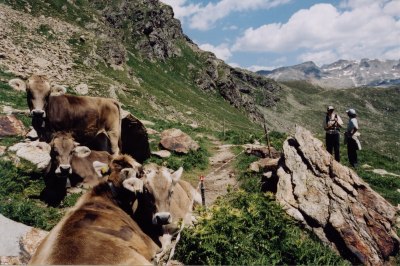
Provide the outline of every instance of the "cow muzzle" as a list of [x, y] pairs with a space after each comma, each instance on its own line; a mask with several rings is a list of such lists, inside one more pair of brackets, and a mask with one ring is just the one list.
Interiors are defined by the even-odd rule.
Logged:
[[39, 118], [45, 118], [46, 116], [46, 114], [44, 110], [36, 109], [34, 109], [30, 112], [31, 116]]
[[152, 221], [154, 225], [165, 225], [170, 224], [172, 219], [171, 218], [171, 214], [168, 212], [159, 212], [155, 214]]
[[72, 169], [70, 165], [68, 164], [60, 164], [60, 166], [56, 169], [55, 173], [58, 175], [62, 176], [66, 176], [70, 174], [72, 174]]

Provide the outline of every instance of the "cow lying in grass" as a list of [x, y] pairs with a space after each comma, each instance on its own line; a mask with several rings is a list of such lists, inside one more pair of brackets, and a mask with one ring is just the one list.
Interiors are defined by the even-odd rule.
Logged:
[[[180, 179], [183, 172], [182, 166], [172, 174], [168, 168], [159, 166], [155, 164], [149, 164], [144, 166], [145, 177], [143, 178], [144, 186], [144, 193], [138, 196], [138, 207], [134, 213], [134, 218], [145, 232], [159, 245], [164, 249], [170, 242], [174, 234], [179, 228], [179, 223], [182, 222], [188, 225], [192, 224], [193, 220], [192, 210], [193, 211], [194, 204], [201, 204], [201, 194], [192, 187], [190, 183]], [[166, 212], [161, 216], [155, 215], [151, 205], [140, 203], [149, 201], [154, 193], [158, 194], [160, 199], [168, 199], [156, 204], [160, 205], [158, 210], [169, 209], [171, 212]], [[152, 223], [145, 222], [152, 219]]]
[[[126, 212], [126, 207], [131, 207], [135, 193], [141, 193], [145, 187], [148, 193], [152, 193], [138, 177], [141, 171], [138, 163], [129, 156], [117, 156], [110, 164], [111, 173], [106, 181], [100, 183], [81, 197], [76, 204], [53, 229], [40, 245], [31, 259], [30, 264], [42, 265], [55, 264], [113, 264], [136, 265], [149, 265], [159, 248], [152, 240]], [[156, 194], [151, 194], [148, 198], [154, 201], [138, 203], [154, 206], [154, 212], [158, 211], [157, 202], [164, 201]], [[143, 222], [152, 223], [151, 219]]]
[[51, 160], [50, 164], [46, 171], [45, 178], [46, 186], [40, 197], [50, 205], [55, 206], [59, 204], [66, 194], [66, 187], [68, 183], [72, 186], [76, 186], [81, 183], [84, 188], [89, 188], [98, 184], [102, 177], [93, 167], [93, 162], [97, 161], [108, 164], [112, 159], [109, 153], [104, 151], [92, 151], [88, 148], [84, 146], [79, 146], [70, 133], [58, 132], [53, 135], [52, 141], [50, 142], [51, 150], [50, 154]]

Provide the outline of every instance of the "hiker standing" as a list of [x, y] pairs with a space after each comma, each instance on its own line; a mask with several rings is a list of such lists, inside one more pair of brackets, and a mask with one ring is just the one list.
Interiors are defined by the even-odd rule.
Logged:
[[358, 161], [357, 154], [357, 150], [361, 150], [361, 146], [360, 142], [358, 138], [361, 135], [358, 131], [359, 128], [358, 123], [356, 111], [354, 109], [350, 109], [345, 112], [348, 114], [349, 118], [348, 127], [347, 125], [347, 130], [345, 133], [345, 142], [347, 142], [348, 159], [351, 166], [355, 168], [357, 167]]
[[339, 115], [337, 115], [334, 111], [334, 107], [332, 106], [328, 106], [326, 116], [324, 122], [324, 128], [326, 132], [326, 146], [327, 150], [331, 155], [334, 150], [334, 156], [336, 161], [340, 162], [340, 150], [339, 152], [340, 144], [340, 128], [342, 127], [343, 123], [343, 122]]

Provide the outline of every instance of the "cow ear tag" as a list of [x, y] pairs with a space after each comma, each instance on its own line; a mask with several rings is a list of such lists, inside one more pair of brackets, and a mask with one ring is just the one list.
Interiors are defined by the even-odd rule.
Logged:
[[95, 170], [99, 178], [101, 178], [105, 175], [109, 173], [109, 168], [107, 164], [98, 161], [94, 161], [93, 163], [93, 167]]

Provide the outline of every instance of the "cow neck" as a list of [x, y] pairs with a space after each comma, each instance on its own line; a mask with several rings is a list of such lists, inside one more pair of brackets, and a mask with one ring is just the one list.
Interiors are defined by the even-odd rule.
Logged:
[[109, 181], [108, 180], [107, 185], [111, 194], [111, 199], [122, 209], [130, 215], [133, 215], [132, 208], [133, 199], [130, 200], [128, 197], [130, 197], [129, 193], [126, 189], [122, 188], [115, 187], [113, 183]]

